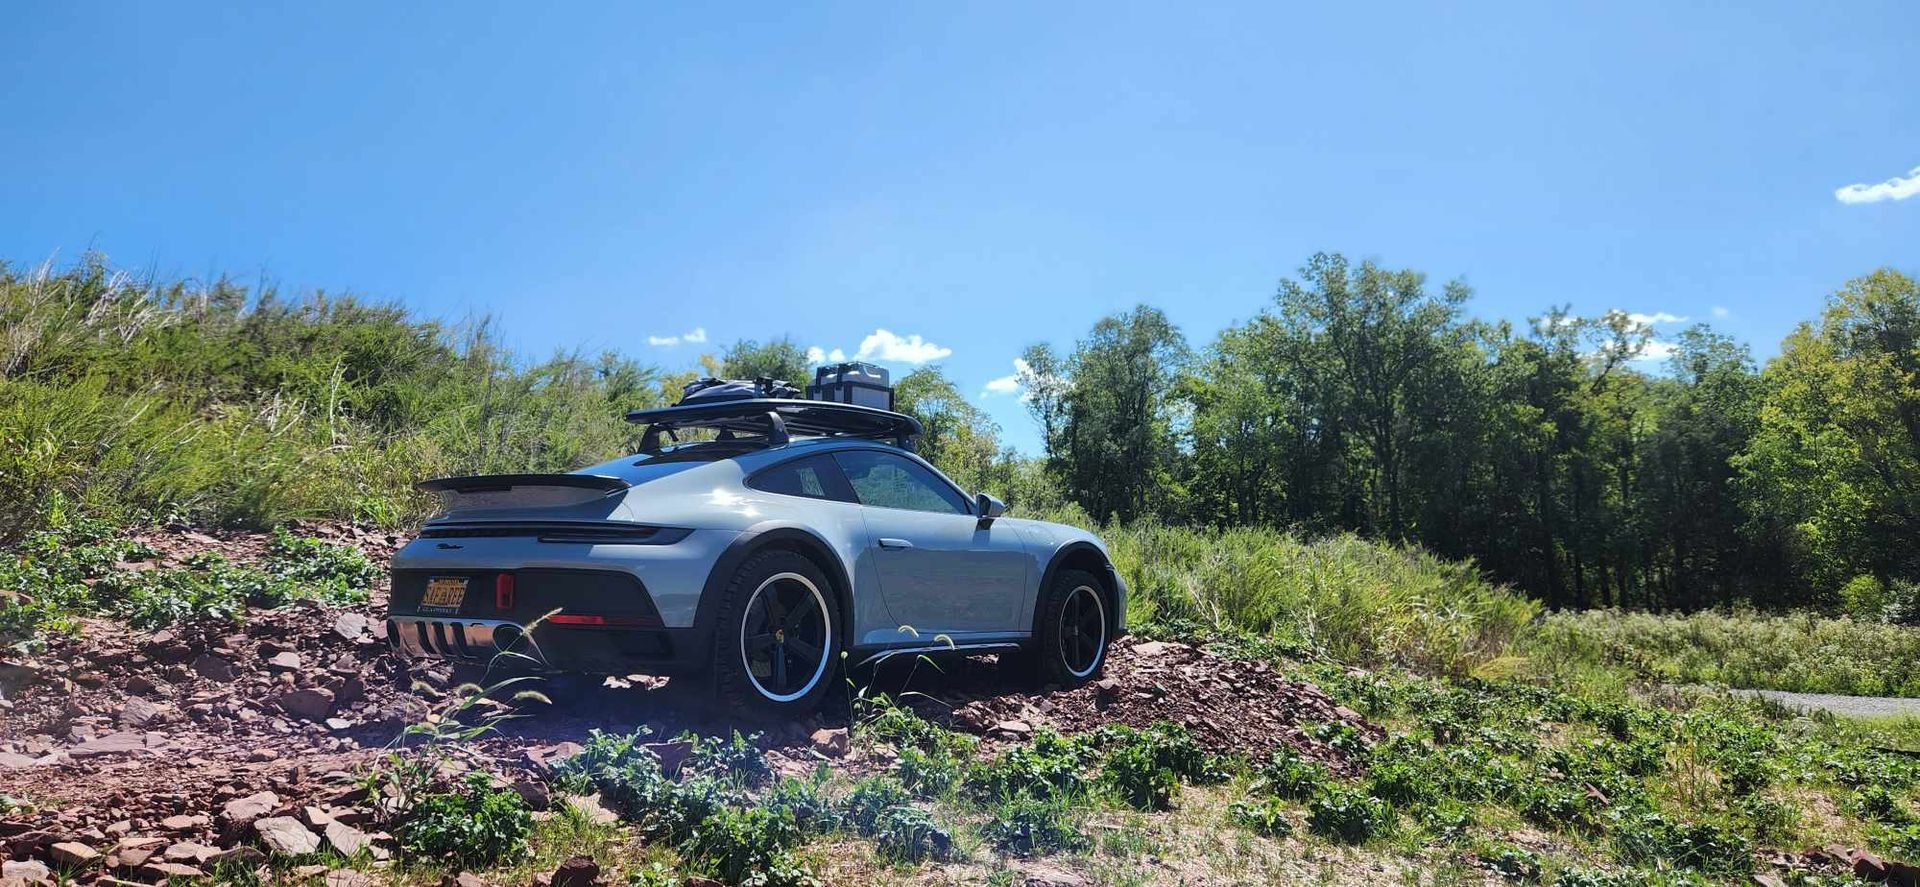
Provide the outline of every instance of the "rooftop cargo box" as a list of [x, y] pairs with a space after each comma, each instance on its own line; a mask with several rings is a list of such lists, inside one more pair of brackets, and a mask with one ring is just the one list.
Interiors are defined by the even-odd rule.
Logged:
[[893, 409], [893, 391], [888, 370], [877, 365], [860, 362], [848, 362], [817, 368], [813, 383], [806, 388], [807, 399], [853, 404], [889, 410]]

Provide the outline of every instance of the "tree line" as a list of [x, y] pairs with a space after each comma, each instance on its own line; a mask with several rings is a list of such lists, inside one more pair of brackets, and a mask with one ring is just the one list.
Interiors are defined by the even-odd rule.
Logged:
[[1846, 606], [1869, 616], [1912, 605], [1920, 575], [1920, 288], [1906, 275], [1884, 269], [1847, 283], [1760, 368], [1744, 345], [1700, 323], [1677, 335], [1659, 372], [1643, 368], [1652, 330], [1620, 311], [1584, 318], [1557, 307], [1521, 326], [1469, 318], [1465, 284], [1433, 285], [1420, 273], [1321, 253], [1283, 283], [1266, 309], [1195, 349], [1160, 310], [1146, 306], [1102, 319], [1065, 354], [1044, 343], [1026, 349], [1025, 397], [1045, 440], [1044, 470], [1070, 499], [1103, 519], [1290, 528], [1310, 534], [1344, 530], [1416, 544], [1451, 557], [1467, 558], [1557, 607], [1699, 608], [1724, 603]]

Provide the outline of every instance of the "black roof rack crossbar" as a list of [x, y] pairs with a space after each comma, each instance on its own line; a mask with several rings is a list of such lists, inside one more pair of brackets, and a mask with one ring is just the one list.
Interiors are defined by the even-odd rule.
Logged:
[[771, 445], [785, 444], [793, 436], [845, 436], [894, 440], [906, 448], [924, 431], [918, 420], [900, 413], [853, 404], [792, 399], [754, 398], [748, 399], [630, 411], [626, 420], [650, 426], [643, 439], [657, 442], [659, 432], [683, 428], [700, 427], [766, 436]]

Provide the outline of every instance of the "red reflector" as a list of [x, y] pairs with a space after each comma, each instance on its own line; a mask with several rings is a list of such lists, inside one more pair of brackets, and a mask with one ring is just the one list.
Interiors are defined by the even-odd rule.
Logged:
[[512, 609], [515, 601], [515, 581], [512, 573], [501, 573], [496, 575], [495, 592], [495, 600], [496, 608], [503, 611]]
[[549, 617], [547, 621], [560, 625], [611, 626], [651, 626], [660, 624], [657, 619], [645, 617], [609, 617], [598, 615], [576, 614], [556, 614]]

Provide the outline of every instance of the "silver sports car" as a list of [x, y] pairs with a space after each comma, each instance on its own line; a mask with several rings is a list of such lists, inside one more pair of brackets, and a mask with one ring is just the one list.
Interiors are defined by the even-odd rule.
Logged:
[[952, 650], [994, 652], [1038, 680], [1071, 686], [1100, 672], [1109, 641], [1125, 631], [1126, 588], [1098, 538], [1074, 526], [1002, 517], [1004, 504], [983, 492], [970, 496], [909, 449], [921, 425], [904, 414], [846, 403], [756, 398], [632, 412], [627, 418], [647, 426], [641, 453], [570, 473], [443, 478], [420, 485], [444, 495], [444, 511], [394, 558], [388, 639], [407, 655], [493, 663], [501, 652], [548, 672], [706, 674], [722, 703], [777, 715], [800, 714], [820, 702], [842, 663], [857, 665], [897, 654]]

